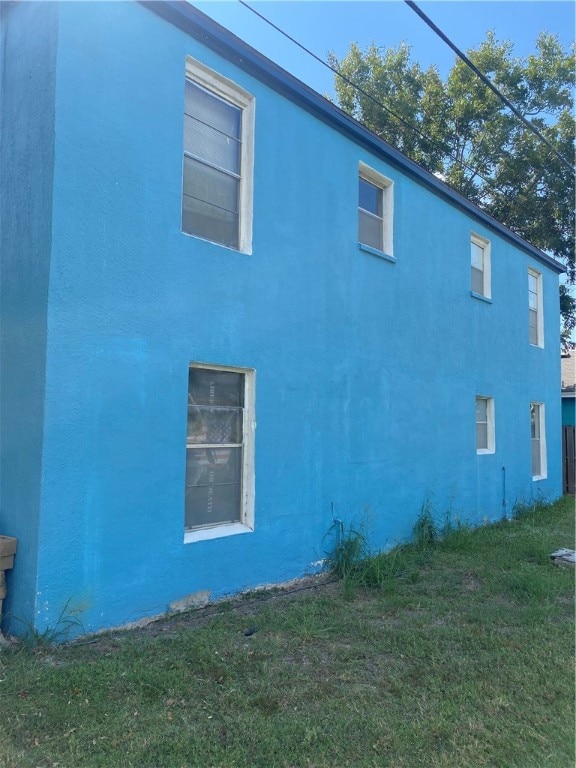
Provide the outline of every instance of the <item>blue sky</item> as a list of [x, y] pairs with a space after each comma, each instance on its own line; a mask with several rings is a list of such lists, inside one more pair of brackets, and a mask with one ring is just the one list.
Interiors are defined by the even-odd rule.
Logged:
[[[412, 46], [412, 56], [424, 67], [435, 64], [443, 75], [447, 74], [456, 56], [441, 39], [401, 0], [266, 0], [249, 4], [323, 59], [328, 51], [334, 51], [339, 58], [343, 58], [352, 40], [364, 48], [373, 42], [383, 47], [394, 46], [403, 41]], [[499, 39], [512, 41], [515, 55], [524, 57], [533, 51], [538, 33], [543, 30], [557, 35], [565, 47], [574, 40], [575, 4], [569, 0], [419, 0], [418, 5], [456, 45], [465, 50], [480, 45], [488, 30], [494, 30]], [[333, 95], [333, 74], [247, 9], [233, 0], [209, 0], [193, 4], [288, 71], [322, 94]]]

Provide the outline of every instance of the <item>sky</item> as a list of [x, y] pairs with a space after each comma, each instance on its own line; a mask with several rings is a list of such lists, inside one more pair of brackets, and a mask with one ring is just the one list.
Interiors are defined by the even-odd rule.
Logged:
[[[264, 0], [254, 3], [247, 0], [251, 6], [324, 60], [328, 51], [333, 51], [339, 59], [345, 55], [352, 41], [365, 48], [373, 42], [380, 46], [389, 47], [404, 42], [411, 46], [413, 58], [425, 67], [435, 64], [444, 77], [454, 63], [455, 55], [450, 49], [403, 0]], [[524, 57], [533, 52], [539, 31], [546, 31], [557, 35], [565, 48], [573, 42], [575, 31], [575, 2], [569, 0], [418, 0], [418, 5], [445, 34], [463, 51], [476, 47], [485, 39], [487, 30], [493, 30], [499, 40], [508, 40], [514, 44], [514, 55]], [[325, 95], [333, 96], [333, 74], [236, 0], [192, 0], [192, 4], [311, 87]]]

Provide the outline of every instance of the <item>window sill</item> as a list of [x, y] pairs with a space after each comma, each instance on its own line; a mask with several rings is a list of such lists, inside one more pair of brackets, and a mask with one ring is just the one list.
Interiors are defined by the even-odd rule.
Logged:
[[246, 533], [252, 533], [253, 529], [242, 523], [231, 523], [229, 524], [220, 525], [193, 530], [185, 531], [184, 538], [184, 544], [188, 544], [194, 542], [208, 540]]
[[495, 449], [477, 449], [477, 455], [494, 455], [495, 453]]
[[547, 475], [541, 475], [537, 476], [532, 476], [532, 481], [535, 482], [548, 479], [547, 478]]
[[479, 294], [471, 290], [470, 294], [472, 297], [485, 302], [489, 304], [492, 304], [492, 299], [481, 294]]
[[534, 344], [531, 342], [530, 341], [530, 346], [533, 348], [539, 349], [543, 349], [544, 347], [544, 345], [542, 344]]
[[379, 258], [392, 263], [396, 263], [396, 258], [393, 256], [386, 253], [385, 252], [362, 243], [358, 243], [358, 248], [363, 251]]
[[231, 246], [217, 241], [204, 238], [194, 233], [190, 232], [180, 229], [180, 233], [187, 237], [193, 238], [199, 240], [203, 242], [212, 244], [225, 249], [234, 253], [239, 253], [247, 255], [252, 255], [252, 248], [247, 248]]

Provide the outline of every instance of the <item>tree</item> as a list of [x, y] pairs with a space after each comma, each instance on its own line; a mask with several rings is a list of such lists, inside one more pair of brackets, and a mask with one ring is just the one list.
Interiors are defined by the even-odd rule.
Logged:
[[[412, 60], [408, 44], [385, 50], [373, 44], [363, 51], [354, 43], [341, 61], [329, 53], [329, 63], [354, 84], [335, 76], [335, 89], [339, 105], [371, 130], [446, 182], [525, 239], [564, 263], [569, 284], [576, 281], [574, 246], [574, 171], [521, 122], [463, 61], [458, 58], [444, 81], [434, 65], [425, 70]], [[491, 31], [478, 49], [467, 52], [468, 57], [541, 132], [560, 154], [572, 163], [574, 158], [575, 124], [572, 114], [575, 77], [572, 54], [563, 50], [557, 38], [544, 32], [539, 35], [534, 53], [525, 58], [513, 57], [513, 43], [498, 41]], [[561, 286], [562, 341], [565, 346], [576, 323], [576, 303], [565, 286]]]

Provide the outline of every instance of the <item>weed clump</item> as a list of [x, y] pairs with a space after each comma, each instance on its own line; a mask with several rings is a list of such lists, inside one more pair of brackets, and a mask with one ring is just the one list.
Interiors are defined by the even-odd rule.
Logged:
[[84, 630], [83, 624], [79, 616], [81, 612], [81, 608], [75, 608], [71, 606], [71, 598], [69, 598], [62, 609], [57, 620], [54, 625], [47, 627], [41, 631], [25, 622], [27, 630], [22, 638], [22, 642], [25, 647], [34, 650], [45, 650], [51, 647], [65, 642], [69, 640], [70, 631], [74, 630], [76, 634], [82, 634]]
[[[372, 552], [366, 534], [351, 527], [348, 531], [343, 530], [340, 540], [326, 560], [327, 569], [333, 576], [342, 581], [345, 596], [352, 596], [356, 588], [374, 588], [390, 592], [394, 590], [399, 579], [418, 582], [421, 568], [429, 563], [438, 550], [462, 553], [477, 552], [491, 544], [484, 539], [478, 539], [477, 532], [471, 525], [453, 517], [451, 510], [446, 513], [443, 524], [439, 525], [432, 505], [427, 499], [422, 505], [419, 515], [413, 527], [411, 540], [385, 552]], [[512, 510], [512, 519], [534, 526], [538, 525], [548, 511], [554, 507], [554, 503], [540, 497], [530, 502], [517, 501]], [[541, 594], [539, 585], [518, 576], [510, 585], [510, 591], [525, 600]], [[522, 559], [542, 560], [539, 548], [535, 553], [522, 552]], [[489, 527], [497, 531], [497, 523]]]
[[511, 517], [515, 520], [523, 520], [535, 524], [540, 520], [542, 516], [548, 512], [554, 507], [555, 503], [543, 495], [538, 495], [537, 497], [528, 501], [520, 499], [515, 502], [512, 509]]
[[327, 569], [333, 576], [342, 581], [345, 597], [352, 597], [356, 588], [376, 588], [381, 590], [390, 591], [394, 588], [394, 583], [407, 569], [407, 563], [403, 555], [402, 547], [386, 552], [372, 553], [365, 535], [361, 532], [351, 528], [347, 533], [344, 533], [339, 542], [326, 560]]
[[413, 528], [413, 540], [416, 548], [422, 550], [427, 550], [433, 548], [438, 542], [439, 536], [431, 505], [429, 501], [425, 501], [422, 506], [420, 514]]

